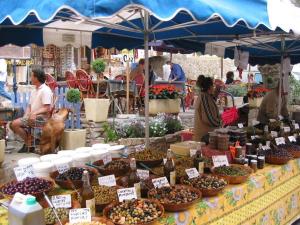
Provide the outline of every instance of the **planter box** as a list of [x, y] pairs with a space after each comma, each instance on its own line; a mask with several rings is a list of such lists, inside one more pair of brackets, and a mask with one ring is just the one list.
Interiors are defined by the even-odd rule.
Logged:
[[79, 147], [84, 147], [86, 144], [86, 130], [84, 129], [76, 129], [72, 130], [65, 130], [62, 137], [60, 144], [61, 149], [68, 150], [73, 150]]
[[149, 102], [149, 114], [154, 115], [158, 114], [159, 113], [179, 113], [180, 111], [180, 100], [179, 98], [177, 99], [150, 99]]
[[249, 98], [249, 107], [255, 108], [259, 108], [262, 102], [263, 98], [264, 97], [261, 97], [257, 98]]
[[[236, 107], [243, 105], [243, 97], [234, 97], [234, 103]], [[233, 105], [232, 98], [229, 96], [227, 96], [227, 106], [229, 107], [233, 107]]]
[[109, 107], [110, 103], [109, 99], [103, 99], [89, 98], [85, 98], [84, 101], [85, 110], [86, 118], [87, 120], [91, 120], [95, 122], [102, 122], [107, 121]]

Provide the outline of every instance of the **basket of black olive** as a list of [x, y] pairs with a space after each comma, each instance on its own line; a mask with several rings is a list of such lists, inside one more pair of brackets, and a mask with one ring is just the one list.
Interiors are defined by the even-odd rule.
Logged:
[[28, 177], [21, 181], [14, 180], [5, 184], [1, 186], [0, 187], [0, 193], [2, 193], [4, 197], [8, 199], [12, 199], [15, 193], [18, 192], [25, 195], [29, 194], [34, 196], [39, 200], [43, 198], [43, 192], [47, 193], [54, 189], [54, 182], [50, 180], [43, 178], [30, 178]]
[[295, 144], [288, 144], [284, 147], [293, 157], [294, 158], [300, 158], [300, 146]]
[[147, 225], [154, 224], [157, 220], [163, 216], [164, 212], [164, 207], [157, 200], [151, 199], [132, 199], [134, 200], [129, 200], [121, 202], [114, 202], [109, 205], [103, 210], [103, 214], [105, 218], [109, 219], [111, 221], [116, 225]]
[[161, 165], [163, 161], [163, 158], [166, 158], [166, 153], [162, 152], [163, 151], [153, 150], [152, 150], [149, 149], [141, 151], [132, 153], [129, 155], [129, 158], [135, 158], [137, 163], [139, 164], [143, 164], [151, 168], [157, 166]]
[[203, 197], [210, 197], [218, 195], [224, 189], [227, 184], [226, 180], [217, 176], [213, 175], [203, 175], [198, 177], [190, 179], [187, 177], [181, 178], [181, 184], [191, 186], [200, 190], [202, 194]]
[[273, 146], [273, 149], [268, 149], [270, 150], [265, 151], [265, 159], [266, 163], [277, 165], [283, 165], [287, 163], [287, 162], [293, 158], [292, 154], [287, 151], [283, 146], [281, 147], [279, 147]]
[[193, 187], [185, 185], [176, 185], [172, 186], [152, 189], [148, 192], [148, 198], [151, 199], [156, 199], [163, 205], [165, 210], [171, 212], [176, 212], [183, 211], [189, 208], [200, 200], [202, 196], [201, 191]]
[[113, 160], [105, 165], [103, 165], [103, 160], [99, 160], [94, 162], [93, 165], [96, 166], [97, 166], [98, 171], [103, 175], [110, 175], [114, 174], [117, 177], [122, 176], [128, 173], [130, 168], [129, 160], [128, 159], [114, 158], [113, 159]]
[[252, 170], [250, 167], [242, 165], [234, 164], [229, 165], [231, 166], [224, 166], [216, 167], [212, 169], [213, 174], [214, 174], [225, 179], [229, 184], [240, 184], [246, 182], [252, 171]]
[[52, 172], [50, 175], [52, 179], [54, 179], [56, 184], [65, 189], [74, 189], [74, 188], [78, 189], [82, 187], [83, 183], [82, 179], [83, 171], [86, 170], [89, 172], [90, 181], [91, 181], [97, 177], [98, 177], [98, 173], [99, 174], [97, 170], [92, 168], [85, 168], [71, 167], [69, 170], [63, 173], [59, 174], [59, 172], [57, 171]]
[[[152, 181], [152, 179], [158, 178], [159, 176], [151, 174], [150, 174], [148, 179], [140, 181], [141, 193], [142, 198], [146, 198], [149, 190], [154, 188]], [[128, 182], [129, 178], [128, 176], [124, 176], [117, 179], [117, 185], [121, 186], [125, 188], [129, 187], [129, 186]]]

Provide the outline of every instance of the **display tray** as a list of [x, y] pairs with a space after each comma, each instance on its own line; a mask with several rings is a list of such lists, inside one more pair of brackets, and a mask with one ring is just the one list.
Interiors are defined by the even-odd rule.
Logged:
[[240, 184], [246, 182], [252, 172], [252, 169], [249, 167], [245, 167], [244, 165], [232, 164], [229, 166], [237, 167], [242, 168], [240, 169], [246, 170], [247, 174], [243, 176], [232, 176], [220, 174], [215, 171], [215, 168], [212, 168], [212, 172], [213, 174], [223, 178], [230, 184]]

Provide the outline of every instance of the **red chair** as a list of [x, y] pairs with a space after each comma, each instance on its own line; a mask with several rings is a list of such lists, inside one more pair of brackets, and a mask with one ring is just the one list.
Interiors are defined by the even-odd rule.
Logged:
[[66, 81], [68, 88], [78, 88], [78, 84], [75, 76], [73, 73], [74, 72], [68, 71], [66, 71], [65, 74]]
[[76, 72], [76, 77], [78, 85], [79, 90], [83, 93], [82, 94], [87, 96], [88, 97], [95, 97], [95, 92], [94, 90], [92, 81], [90, 75], [87, 74], [86, 71], [82, 70], [83, 69], [78, 69]]
[[49, 87], [52, 91], [53, 92], [55, 91], [56, 87], [58, 87], [57, 81], [55, 79], [52, 75], [48, 74], [46, 74], [46, 80], [45, 82], [48, 87], [49, 85]]

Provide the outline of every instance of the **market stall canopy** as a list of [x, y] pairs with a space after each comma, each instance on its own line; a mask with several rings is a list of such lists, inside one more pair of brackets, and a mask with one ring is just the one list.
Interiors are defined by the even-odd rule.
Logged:
[[[82, 30], [81, 35], [76, 35], [75, 44], [84, 43], [93, 48], [99, 46], [108, 47], [133, 48], [143, 43], [144, 33], [143, 10], [150, 12], [148, 35], [150, 40], [174, 40], [180, 38], [197, 38], [202, 41], [229, 40], [239, 37], [247, 37], [252, 35], [254, 29], [256, 35], [265, 34], [275, 30], [279, 32], [297, 30], [295, 23], [300, 16], [299, 10], [291, 5], [283, 3], [279, 0], [242, 0], [238, 1], [230, 0], [218, 1], [192, 0], [188, 1], [170, 0], [115, 0], [113, 4], [109, 0], [87, 1], [58, 0], [54, 2], [50, 0], [12, 0], [8, 2], [0, 2], [1, 11], [0, 16], [1, 29], [0, 34], [12, 32], [12, 25], [17, 25], [21, 28], [14, 29], [15, 34], [20, 34], [23, 40], [13, 44], [35, 43], [39, 45], [48, 43], [54, 32], [53, 28], [75, 32], [75, 30]], [[10, 36], [0, 41], [1, 45], [13, 42], [14, 38], [9, 39], [12, 35], [0, 36], [3, 37]], [[85, 30], [93, 32], [91, 44], [88, 43], [90, 34], [86, 35]], [[48, 38], [43, 33], [43, 27], [50, 28]], [[67, 26], [61, 26], [63, 20], [74, 23]], [[30, 28], [30, 32], [21, 31], [17, 29], [25, 29]], [[73, 40], [72, 35], [64, 38]], [[277, 25], [281, 28], [276, 30]]]

